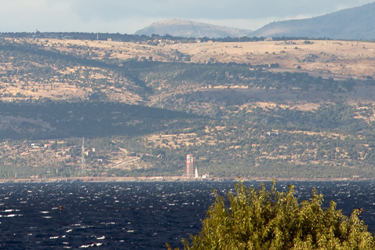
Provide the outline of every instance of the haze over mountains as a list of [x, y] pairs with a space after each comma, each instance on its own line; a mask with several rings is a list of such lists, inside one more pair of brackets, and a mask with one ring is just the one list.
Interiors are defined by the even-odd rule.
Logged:
[[363, 39], [367, 40], [375, 38], [375, 2], [358, 7], [347, 9], [317, 17], [298, 20], [292, 20], [270, 23], [252, 33], [255, 36], [273, 37], [280, 36], [297, 36], [315, 38], [319, 38], [326, 37], [334, 39]]
[[137, 31], [135, 34], [140, 35], [145, 35], [150, 36], [153, 34], [166, 35], [188, 37], [207, 37], [211, 38], [230, 37], [237, 37], [248, 36], [252, 34], [251, 30], [238, 29], [204, 23], [188, 21], [184, 20], [176, 19], [167, 20], [153, 23], [149, 26], [143, 29]]
[[214, 25], [198, 22], [189, 21], [177, 19], [170, 19], [172, 20], [167, 20], [153, 23], [149, 26], [143, 29], [137, 31], [135, 34], [142, 35], [146, 35], [150, 36], [153, 34], [165, 35], [168, 34], [173, 36], [190, 37], [194, 37], [198, 38], [201, 37], [218, 38], [223, 37], [240, 37], [252, 35], [252, 31], [250, 30], [239, 29], [222, 26]]
[[242, 37], [244, 36], [251, 37], [255, 36], [260, 37], [282, 37], [280, 36], [295, 37], [324, 38], [325, 37], [333, 39], [361, 39], [368, 40], [375, 39], [375, 2], [363, 6], [346, 9], [332, 13], [316, 17], [304, 19], [280, 21], [271, 23], [253, 32], [249, 30], [231, 28], [208, 24], [175, 19], [158, 22], [152, 24], [144, 29], [139, 30], [134, 34], [143, 35], [149, 35], [156, 34], [163, 35], [168, 34], [173, 36], [192, 37], [208, 37], [212, 38], [227, 37]]

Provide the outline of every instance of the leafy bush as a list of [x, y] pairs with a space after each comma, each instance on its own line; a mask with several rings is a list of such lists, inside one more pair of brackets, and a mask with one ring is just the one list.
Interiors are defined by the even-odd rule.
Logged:
[[[274, 180], [271, 191], [267, 191], [263, 183], [261, 189], [247, 188], [241, 182], [235, 184], [236, 194], [227, 193], [229, 206], [227, 206], [224, 197], [219, 196], [215, 190], [216, 201], [209, 209], [206, 217], [203, 221], [203, 228], [199, 234], [191, 236], [192, 243], [183, 238], [184, 249], [283, 249], [375, 249], [375, 240], [368, 231], [367, 226], [358, 218], [359, 210], [354, 210], [349, 218], [342, 214], [341, 210], [336, 210], [336, 203], [331, 200], [329, 208], [322, 210], [323, 195], [317, 193], [316, 189], [312, 189], [312, 198], [299, 203], [294, 194], [294, 187], [290, 186], [286, 193], [276, 191]], [[168, 249], [172, 248], [167, 243]]]

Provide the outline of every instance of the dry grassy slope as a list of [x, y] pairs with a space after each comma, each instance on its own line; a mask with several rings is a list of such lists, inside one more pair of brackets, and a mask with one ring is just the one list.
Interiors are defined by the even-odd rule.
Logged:
[[[94, 54], [94, 58], [99, 60], [106, 56], [123, 60], [134, 58], [168, 62], [178, 60], [181, 54], [191, 55], [191, 62], [199, 63], [214, 62], [224, 62], [249, 63], [253, 65], [278, 63], [281, 67], [272, 71], [302, 71], [316, 76], [331, 77], [338, 79], [353, 77], [364, 78], [368, 76], [375, 76], [373, 69], [375, 65], [375, 43], [351, 41], [311, 41], [313, 44], [307, 44], [302, 41], [276, 41], [229, 43], [195, 43], [187, 44], [181, 43], [177, 44], [161, 43], [156, 46], [143, 44], [109, 41], [55, 40], [57, 39], [39, 40], [30, 39], [26, 42], [35, 43], [46, 50], [53, 49], [82, 55], [86, 53]], [[86, 98], [92, 89], [60, 82], [56, 80], [49, 80], [48, 84], [40, 82], [30, 82], [26, 85], [24, 80], [14, 78], [11, 83], [0, 82], [2, 93], [13, 93], [12, 97], [1, 97], [2, 100], [7, 101], [18, 99], [46, 97], [59, 100], [78, 98]], [[101, 91], [105, 92], [110, 99], [131, 104], [143, 103], [142, 97], [135, 92], [127, 90], [133, 83], [127, 79], [116, 79], [103, 70], [99, 70], [95, 73], [88, 76], [92, 79], [107, 78], [109, 82], [122, 81], [124, 88], [101, 86]], [[193, 92], [200, 90], [193, 86], [187, 86], [183, 89], [174, 89], [162, 90], [163, 93], [149, 97], [149, 106], [158, 100], [174, 93]], [[86, 67], [79, 67], [75, 68], [68, 68], [65, 73], [79, 72], [81, 79]], [[12, 65], [0, 63], [0, 71], [13, 69]], [[367, 88], [358, 87], [358, 95], [370, 93]], [[16, 93], [20, 93], [23, 97], [15, 97]], [[351, 101], [355, 102], [357, 98], [353, 97]], [[238, 86], [237, 91], [241, 91], [241, 86]], [[301, 69], [297, 70], [297, 66], [301, 66]], [[33, 91], [38, 88], [38, 92]], [[250, 92], [246, 88], [244, 91]]]
[[[261, 64], [279, 63], [283, 69], [288, 69], [295, 70], [298, 65], [302, 66], [302, 70], [313, 72], [330, 72], [337, 75], [345, 76], [352, 75], [358, 77], [370, 75], [375, 76], [373, 69], [375, 65], [375, 43], [357, 41], [309, 40], [314, 44], [306, 44], [301, 40], [286, 42], [278, 41], [224, 43], [196, 43], [186, 44], [182, 43], [176, 44], [172, 44], [162, 43], [157, 46], [143, 44], [108, 41], [55, 40], [49, 39], [47, 43], [42, 43], [46, 46], [54, 46], [61, 51], [74, 51], [82, 53], [88, 52], [85, 48], [81, 49], [71, 48], [74, 45], [102, 49], [98, 53], [97, 59], [102, 58], [106, 52], [110, 52], [112, 58], [127, 59], [132, 58], [151, 57], [157, 61], [174, 61], [177, 57], [177, 50], [184, 54], [192, 55], [192, 62], [203, 63], [210, 61]], [[28, 42], [34, 42], [32, 39]]]
[[192, 55], [192, 62], [205, 62], [209, 61], [228, 62], [259, 64], [264, 64], [279, 63], [283, 70], [294, 70], [299, 65], [303, 71], [322, 74], [330, 73], [337, 76], [347, 77], [349, 75], [359, 77], [375, 75], [373, 69], [375, 65], [375, 43], [347, 41], [315, 41], [309, 40], [314, 44], [305, 44], [304, 41], [292, 41], [288, 42], [272, 41], [257, 42], [235, 43], [211, 43], [189, 44], [181, 44], [170, 46], [186, 54]]
[[126, 56], [115, 53], [112, 56], [122, 58], [139, 56], [139, 57], [151, 55], [156, 60], [168, 61], [175, 58], [175, 54], [176, 50], [184, 54], [192, 55], [192, 62], [203, 63], [211, 61], [244, 63], [257, 64], [264, 64], [279, 63], [282, 69], [296, 70], [296, 66], [300, 65], [304, 71], [322, 74], [327, 73], [345, 77], [349, 75], [358, 77], [369, 76], [375, 76], [373, 69], [375, 65], [375, 43], [351, 41], [323, 41], [319, 40], [315, 41], [310, 41], [314, 44], [306, 44], [302, 41], [279, 42], [273, 41], [234, 43], [207, 43], [179, 44], [162, 44], [158, 46], [150, 46], [126, 43], [122, 45], [115, 42], [112, 43], [115, 48], [123, 46], [128, 47]]
[[304, 41], [292, 41], [288, 42], [274, 41], [254, 42], [232, 43], [214, 43], [168, 44], [164, 43], [154, 46], [142, 44], [115, 42], [81, 41], [69, 40], [66, 41], [59, 41], [63, 46], [59, 49], [66, 50], [66, 44], [86, 45], [90, 47], [95, 47], [107, 50], [112, 50], [111, 57], [122, 59], [147, 57], [151, 56], [153, 60], [162, 61], [172, 61], [176, 59], [176, 51], [192, 56], [192, 62], [201, 63], [216, 61], [226, 63], [231, 62], [257, 64], [264, 64], [279, 63], [282, 69], [286, 69], [295, 70], [299, 64], [306, 72], [331, 73], [340, 76], [346, 76], [350, 75], [358, 77], [368, 76], [375, 76], [373, 69], [375, 65], [375, 43], [354, 41], [337, 41], [309, 40], [314, 44], [305, 44]]

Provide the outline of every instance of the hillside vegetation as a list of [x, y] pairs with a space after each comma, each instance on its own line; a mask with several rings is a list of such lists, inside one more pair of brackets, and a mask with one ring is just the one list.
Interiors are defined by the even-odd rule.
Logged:
[[219, 177], [272, 178], [374, 178], [375, 141], [374, 132], [374, 106], [375, 82], [373, 78], [374, 44], [366, 42], [289, 40], [285, 41], [229, 43], [222, 42], [174, 43], [159, 40], [156, 44], [107, 41], [6, 38], [0, 40], [0, 140], [0, 176], [8, 178], [21, 177], [75, 176], [80, 175], [82, 137], [85, 137], [87, 175], [123, 175], [128, 176], [183, 175], [186, 154], [193, 154], [200, 172]]

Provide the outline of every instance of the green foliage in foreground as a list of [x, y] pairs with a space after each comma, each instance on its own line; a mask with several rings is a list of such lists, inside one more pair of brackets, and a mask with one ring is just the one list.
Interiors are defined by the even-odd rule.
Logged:
[[[216, 200], [213, 206], [208, 209], [207, 216], [203, 221], [203, 228], [199, 234], [191, 236], [192, 243], [183, 238], [184, 249], [278, 249], [350, 249], [375, 249], [375, 241], [363, 221], [358, 218], [359, 211], [355, 209], [349, 218], [342, 214], [341, 210], [336, 210], [336, 203], [332, 201], [326, 210], [322, 210], [323, 195], [317, 193], [316, 189], [312, 189], [312, 199], [299, 203], [294, 194], [294, 186], [289, 186], [287, 193], [275, 191], [275, 180], [271, 191], [266, 190], [264, 183], [260, 189], [246, 188], [242, 182], [235, 184], [236, 194], [228, 193], [229, 206], [226, 205], [225, 199], [215, 192]], [[167, 243], [168, 249], [172, 249]]]

